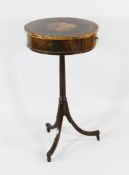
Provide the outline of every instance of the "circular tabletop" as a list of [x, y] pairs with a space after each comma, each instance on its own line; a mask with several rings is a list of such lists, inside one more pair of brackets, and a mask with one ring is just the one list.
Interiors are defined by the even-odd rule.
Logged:
[[26, 33], [27, 31], [28, 44], [27, 42], [28, 47], [34, 51], [42, 53], [51, 54], [72, 54], [85, 52], [91, 50], [95, 46], [95, 42], [96, 34], [98, 29], [98, 25], [95, 23], [91, 21], [83, 19], [75, 18], [65, 18], [62, 17], [58, 18], [49, 18], [36, 20], [29, 23], [24, 26]]

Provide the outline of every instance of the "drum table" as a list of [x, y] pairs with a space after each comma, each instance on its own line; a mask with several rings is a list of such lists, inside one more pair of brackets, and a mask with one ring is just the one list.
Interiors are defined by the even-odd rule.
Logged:
[[86, 131], [80, 128], [74, 121], [71, 116], [66, 96], [66, 92], [65, 69], [65, 55], [67, 55], [83, 53], [87, 52], [91, 50], [95, 47], [97, 37], [96, 36], [98, 28], [98, 25], [91, 21], [86, 20], [77, 18], [48, 18], [46, 19], [41, 19], [33, 21], [25, 25], [25, 30], [27, 34], [27, 45], [31, 50], [39, 53], [55, 55], [59, 55], [59, 77], [60, 92], [58, 109], [55, 123], [53, 125], [49, 123], [46, 123], [46, 127], [48, 132], [49, 132], [53, 129], [57, 128], [58, 132], [50, 149], [47, 153], [47, 161], [49, 162], [51, 161], [51, 157], [55, 150], [57, 146], [60, 137], [63, 119], [64, 115], [72, 125], [78, 132], [87, 136], [96, 136], [97, 140], [101, 139], [100, 138], [99, 136], [100, 134], [99, 130], [93, 131]]

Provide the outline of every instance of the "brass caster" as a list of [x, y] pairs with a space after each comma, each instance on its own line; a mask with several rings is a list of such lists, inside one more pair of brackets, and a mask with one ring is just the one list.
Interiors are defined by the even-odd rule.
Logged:
[[49, 129], [50, 124], [48, 123], [46, 123], [46, 126], [47, 132], [50, 132], [50, 127]]
[[51, 162], [51, 157], [49, 156], [47, 156], [47, 161], [50, 162]]
[[99, 141], [100, 139], [100, 132], [98, 130], [98, 133], [96, 135], [97, 140]]

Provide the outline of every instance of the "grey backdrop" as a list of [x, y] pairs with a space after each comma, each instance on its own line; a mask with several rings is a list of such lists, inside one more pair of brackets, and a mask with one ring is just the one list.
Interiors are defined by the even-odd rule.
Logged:
[[[80, 174], [101, 175], [117, 174], [118, 175], [129, 173], [128, 165], [129, 159], [129, 86], [129, 13], [129, 3], [127, 0], [113, 1], [92, 1], [82, 0], [78, 1], [58, 0], [51, 1], [39, 0], [33, 2], [29, 0], [18, 1], [14, 0], [10, 1], [5, 0], [1, 1], [0, 12], [0, 108], [0, 173], [3, 175], [13, 174], [14, 175], [43, 174], [47, 175], [54, 174], [67, 174], [71, 173], [76, 175]], [[35, 19], [56, 16], [66, 16], [77, 17], [92, 20], [99, 24], [99, 32], [98, 34], [99, 40], [94, 50], [85, 54], [66, 56], [67, 83], [67, 95], [72, 115], [77, 123], [84, 129], [100, 129], [101, 133], [101, 141], [97, 143], [96, 138], [91, 138], [82, 136], [78, 133], [66, 122], [64, 122], [60, 143], [54, 155], [51, 163], [46, 163], [46, 153], [50, 146], [55, 135], [54, 131], [50, 134], [46, 133], [45, 122], [54, 122], [58, 103], [58, 56], [43, 55], [30, 51], [26, 46], [26, 36], [23, 28], [25, 23]]]

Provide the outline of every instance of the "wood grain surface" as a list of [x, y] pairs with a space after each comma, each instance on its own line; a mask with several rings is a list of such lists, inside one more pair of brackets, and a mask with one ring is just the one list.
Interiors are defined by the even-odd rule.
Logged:
[[25, 25], [25, 30], [27, 33], [27, 46], [32, 50], [40, 53], [51, 54], [57, 54], [57, 55], [61, 54], [65, 54], [65, 55], [81, 53], [87, 52], [93, 49], [96, 43], [96, 36], [98, 29], [98, 25], [95, 23], [91, 21], [86, 20], [77, 18], [45, 18], [47, 19], [42, 19], [33, 21]]

